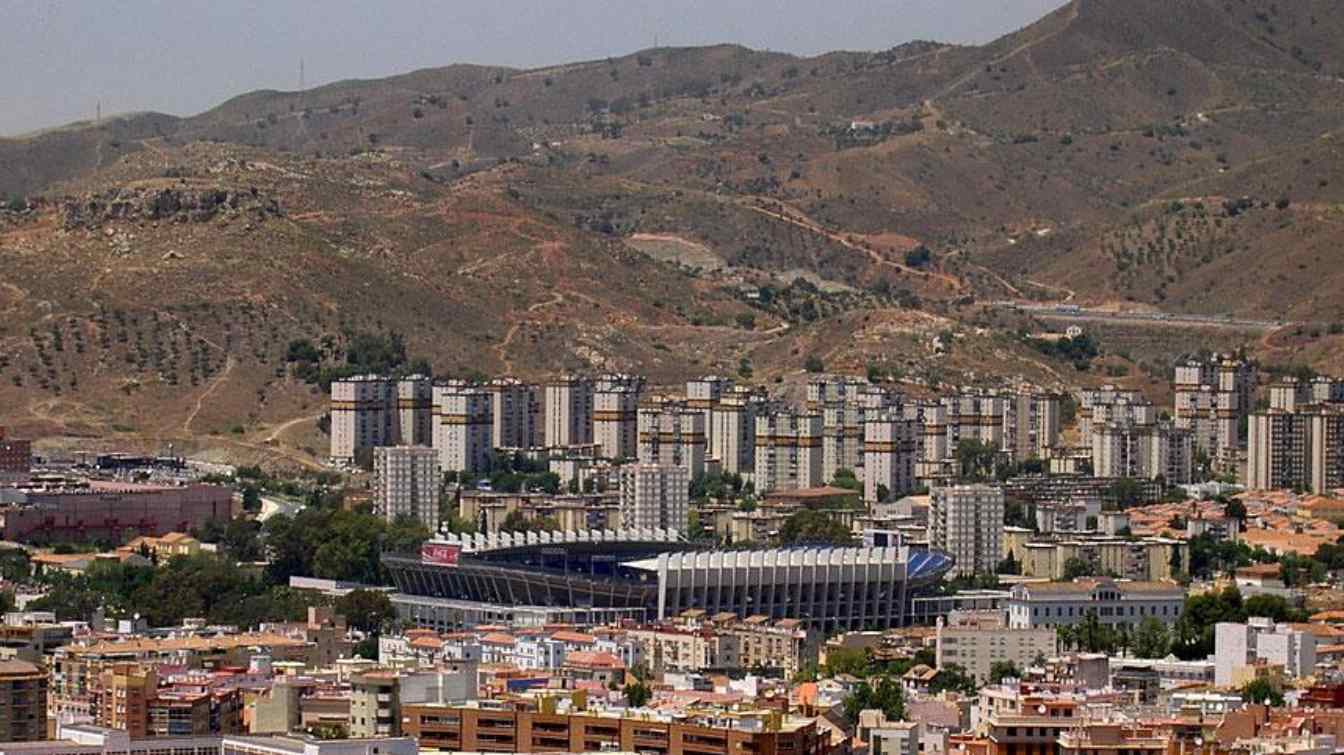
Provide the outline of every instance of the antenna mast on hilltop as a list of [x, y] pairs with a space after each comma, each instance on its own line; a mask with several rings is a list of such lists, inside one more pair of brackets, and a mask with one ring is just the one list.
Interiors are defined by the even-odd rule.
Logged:
[[302, 91], [305, 89], [305, 70], [303, 58], [300, 58], [299, 65], [299, 90]]
[[96, 110], [95, 125], [100, 125], [101, 121], [101, 100], [97, 100], [96, 106]]

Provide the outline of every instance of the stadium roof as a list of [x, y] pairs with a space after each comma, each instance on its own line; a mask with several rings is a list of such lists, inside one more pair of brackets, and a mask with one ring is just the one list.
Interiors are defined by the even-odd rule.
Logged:
[[665, 558], [670, 570], [702, 568], [727, 568], [796, 565], [825, 563], [838, 564], [858, 564], [907, 562], [907, 577], [912, 579], [935, 574], [950, 566], [952, 560], [948, 555], [938, 552], [918, 551], [910, 552], [907, 559], [902, 559], [900, 549], [892, 547], [811, 547], [807, 548], [792, 548], [664, 554], [657, 557], [625, 562], [626, 567], [654, 572], [659, 570], [661, 560]]

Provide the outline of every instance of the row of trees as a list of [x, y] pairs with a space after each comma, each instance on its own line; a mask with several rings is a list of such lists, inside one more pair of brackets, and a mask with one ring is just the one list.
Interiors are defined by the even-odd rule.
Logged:
[[124, 563], [98, 561], [80, 576], [59, 572], [33, 577], [46, 591], [46, 595], [30, 604], [32, 609], [53, 611], [60, 620], [89, 620], [100, 608], [107, 616], [140, 616], [153, 626], [179, 625], [187, 617], [203, 617], [210, 622], [250, 628], [264, 622], [303, 620], [310, 605], [334, 605], [337, 612], [346, 616], [351, 627], [374, 633], [393, 617], [391, 602], [383, 592], [357, 590], [335, 600], [311, 591], [298, 590], [241, 572], [229, 556], [207, 553], [176, 557], [159, 566], [140, 566]]
[[1064, 649], [1113, 654], [1122, 652], [1145, 658], [1160, 658], [1172, 654], [1186, 661], [1206, 658], [1214, 649], [1214, 626], [1219, 622], [1243, 622], [1254, 616], [1268, 617], [1276, 621], [1304, 621], [1305, 613], [1289, 605], [1281, 596], [1257, 595], [1245, 600], [1235, 586], [1218, 592], [1193, 595], [1187, 598], [1181, 617], [1171, 629], [1156, 617], [1146, 617], [1131, 631], [1125, 623], [1112, 626], [1101, 623], [1095, 613], [1090, 613], [1078, 624], [1058, 626], [1056, 630], [1061, 645]]
[[[32, 575], [27, 556], [22, 550], [0, 551], [0, 575], [10, 582], [38, 582], [48, 593], [33, 606], [56, 612], [61, 619], [86, 620], [100, 607], [113, 617], [139, 613], [153, 625], [172, 625], [187, 617], [204, 617], [213, 622], [251, 626], [263, 621], [298, 620], [320, 597], [288, 588], [291, 576], [309, 576], [368, 584], [385, 584], [388, 577], [380, 561], [383, 552], [415, 552], [431, 533], [416, 520], [402, 519], [389, 523], [365, 509], [346, 510], [341, 492], [317, 485], [306, 494], [306, 507], [293, 516], [278, 514], [262, 524], [246, 519], [210, 523], [196, 533], [203, 541], [216, 544], [217, 552], [175, 558], [163, 564], [144, 566], [122, 563], [95, 563], [83, 576], [60, 573]], [[356, 595], [347, 606], [353, 626], [371, 630], [388, 615], [391, 606], [373, 596]], [[266, 560], [270, 561], [259, 577], [238, 568], [236, 564]]]

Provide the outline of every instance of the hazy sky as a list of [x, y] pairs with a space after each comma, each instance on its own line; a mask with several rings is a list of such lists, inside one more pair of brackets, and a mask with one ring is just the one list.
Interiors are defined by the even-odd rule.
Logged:
[[12, 134], [92, 117], [101, 98], [104, 114], [148, 110], [184, 115], [202, 111], [234, 95], [260, 88], [297, 89], [299, 60], [304, 59], [308, 86], [354, 77], [376, 77], [459, 62], [530, 67], [628, 53], [654, 44], [679, 45], [736, 42], [755, 48], [809, 54], [835, 49], [878, 50], [917, 38], [966, 43], [983, 42], [1023, 26], [1062, 4], [1061, 0], [654, 0], [111, 0], [0, 0], [0, 134]]

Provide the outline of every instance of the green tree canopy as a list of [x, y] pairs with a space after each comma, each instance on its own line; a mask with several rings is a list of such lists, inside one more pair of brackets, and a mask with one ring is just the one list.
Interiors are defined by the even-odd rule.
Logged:
[[1022, 679], [1022, 671], [1012, 661], [996, 661], [992, 663], [989, 675], [989, 681], [996, 684], [1007, 678]]
[[853, 543], [853, 537], [850, 529], [823, 511], [806, 509], [789, 516], [781, 528], [779, 536], [780, 544], [786, 546], [802, 544], [835, 545], [849, 545]]
[[899, 681], [888, 676], [884, 676], [873, 685], [871, 680], [860, 683], [852, 694], [845, 700], [844, 711], [846, 719], [852, 723], [857, 723], [860, 711], [874, 709], [881, 710], [888, 720], [893, 721], [905, 720], [906, 711], [903, 689]]
[[334, 608], [337, 613], [346, 616], [348, 626], [366, 633], [377, 633], [395, 614], [392, 604], [386, 593], [381, 591], [360, 589], [352, 591], [336, 600]]
[[1170, 647], [1170, 636], [1166, 625], [1155, 617], [1146, 617], [1139, 624], [1135, 631], [1132, 644], [1134, 653], [1141, 658], [1163, 658], [1168, 654]]

